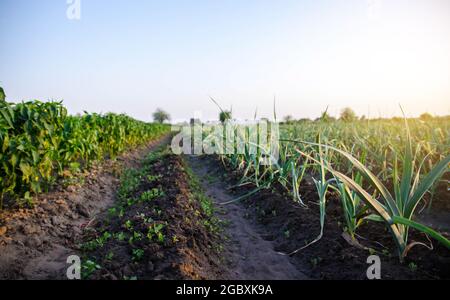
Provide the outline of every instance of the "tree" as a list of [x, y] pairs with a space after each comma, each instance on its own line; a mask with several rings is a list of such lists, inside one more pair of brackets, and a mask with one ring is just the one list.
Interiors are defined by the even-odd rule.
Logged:
[[420, 120], [425, 121], [429, 121], [433, 119], [433, 116], [431, 114], [427, 113], [422, 113], [424, 114], [420, 115]]
[[291, 124], [293, 121], [293, 117], [290, 115], [288, 115], [284, 117], [284, 122], [287, 124]]
[[159, 108], [153, 113], [153, 117], [154, 121], [162, 124], [163, 123], [166, 121], [170, 121], [170, 115], [166, 112]]
[[225, 123], [226, 121], [231, 120], [232, 116], [232, 115], [231, 111], [221, 111], [219, 115], [219, 118], [221, 123]]
[[340, 116], [340, 119], [345, 122], [351, 122], [356, 120], [357, 118], [357, 117], [355, 113], [351, 108], [347, 107], [343, 109]]
[[0, 87], [0, 101], [5, 101], [6, 97], [5, 93], [2, 87]]

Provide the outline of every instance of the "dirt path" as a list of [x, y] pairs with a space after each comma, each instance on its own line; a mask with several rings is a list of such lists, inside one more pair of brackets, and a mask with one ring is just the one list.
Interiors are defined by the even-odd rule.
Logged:
[[187, 160], [191, 168], [201, 182], [207, 196], [212, 198], [218, 211], [216, 215], [228, 225], [225, 230], [230, 239], [231, 243], [225, 250], [229, 256], [230, 266], [229, 274], [224, 274], [224, 277], [239, 280], [282, 280], [309, 279], [292, 264], [289, 257], [281, 255], [276, 251], [273, 242], [263, 239], [267, 234], [262, 226], [257, 224], [247, 217], [247, 209], [239, 203], [233, 203], [225, 205], [220, 204], [232, 200], [236, 197], [229, 192], [228, 187], [216, 175], [217, 170], [207, 161], [194, 156], [188, 156]]
[[169, 143], [170, 137], [165, 138], [120, 156], [115, 162], [107, 161], [98, 166], [92, 168], [85, 178], [84, 183], [58, 189], [47, 194], [40, 195], [34, 202], [34, 208], [5, 211], [0, 213], [0, 225], [7, 230], [0, 236], [0, 279], [65, 279], [67, 265], [66, 261], [69, 256], [78, 253], [79, 239], [84, 229], [101, 213], [110, 207], [115, 202], [117, 189], [119, 182], [117, 173], [123, 168], [138, 167], [143, 156], [159, 145]]

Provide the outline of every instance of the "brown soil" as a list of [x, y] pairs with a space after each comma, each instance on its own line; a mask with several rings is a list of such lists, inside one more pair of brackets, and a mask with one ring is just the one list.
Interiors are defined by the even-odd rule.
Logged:
[[276, 250], [276, 243], [267, 239], [267, 230], [264, 226], [253, 221], [250, 217], [246, 208], [238, 203], [232, 203], [228, 205], [221, 205], [221, 203], [232, 201], [235, 197], [226, 187], [223, 181], [218, 178], [217, 169], [209, 161], [197, 156], [191, 156], [186, 159], [193, 171], [200, 180], [207, 196], [212, 198], [217, 209], [216, 214], [227, 225], [225, 232], [229, 241], [226, 245], [225, 249], [229, 264], [223, 266], [224, 270], [224, 276], [220, 279], [225, 279], [228, 277], [238, 280], [284, 280], [305, 279], [309, 278], [300, 271], [302, 267], [296, 267], [289, 257], [280, 255]]
[[[140, 181], [138, 186], [127, 199], [139, 198], [142, 193], [154, 189], [162, 190], [164, 194], [149, 202], [140, 202], [131, 204], [118, 202], [118, 208], [123, 208], [123, 215], [110, 217], [104, 214], [85, 236], [84, 242], [89, 243], [107, 233], [113, 235], [104, 245], [93, 250], [85, 252], [85, 259], [91, 260], [102, 267], [85, 278], [92, 279], [137, 279], [141, 280], [154, 279], [215, 279], [221, 276], [221, 266], [225, 263], [221, 260], [220, 239], [220, 233], [218, 221], [203, 206], [210, 207], [208, 199], [204, 198], [200, 189], [193, 178], [189, 177], [182, 158], [166, 152], [156, 160], [149, 163], [144, 163], [144, 173], [139, 175]], [[161, 232], [164, 239], [159, 239], [155, 236], [148, 237], [149, 228], [162, 224]], [[147, 175], [158, 176], [157, 180], [148, 181]], [[126, 237], [121, 240], [116, 237], [120, 234]], [[133, 227], [127, 226], [127, 222]], [[138, 236], [132, 240], [129, 239]]]
[[84, 182], [80, 181], [64, 188], [60, 184], [55, 190], [34, 199], [34, 208], [11, 208], [0, 211], [0, 279], [52, 279], [65, 277], [66, 261], [67, 257], [78, 253], [78, 243], [84, 228], [94, 220], [98, 214], [112, 205], [115, 201], [116, 189], [119, 183], [118, 175], [123, 168], [138, 167], [142, 156], [156, 147], [169, 141], [169, 136], [161, 140], [122, 155], [116, 161], [106, 161], [101, 164], [94, 166], [82, 176]]
[[[291, 253], [315, 239], [320, 232], [318, 200], [316, 189], [310, 177], [301, 188], [302, 198], [308, 208], [301, 207], [279, 188], [261, 191], [242, 202], [226, 205], [228, 219], [238, 227], [243, 215], [258, 233], [258, 237], [263, 237], [268, 246], [262, 246], [264, 251], [268, 249], [286, 253]], [[368, 266], [366, 261], [371, 252], [351, 246], [342, 236], [343, 230], [343, 222], [340, 203], [336, 195], [330, 195], [328, 201], [324, 237], [318, 242], [290, 257], [289, 261], [306, 276], [313, 279], [365, 279]], [[431, 251], [421, 246], [413, 247], [404, 263], [400, 264], [392, 238], [382, 224], [367, 221], [358, 231], [360, 244], [374, 250], [381, 259], [381, 274], [383, 279], [450, 279], [450, 251], [433, 240], [434, 251]], [[240, 175], [225, 167], [220, 161], [210, 157], [201, 157], [193, 165], [201, 165], [201, 168], [194, 168], [201, 177], [206, 175], [208, 183], [203, 185], [214, 198], [216, 202], [221, 203], [248, 193], [254, 187], [241, 187], [230, 190], [229, 187], [237, 184]], [[410, 240], [431, 244], [423, 235], [412, 230]], [[258, 253], [261, 249], [250, 245], [246, 259], [251, 260], [254, 254], [258, 260]], [[449, 228], [448, 212], [440, 212], [448, 217], [442, 219], [440, 228]], [[239, 235], [244, 235], [244, 242], [247, 234], [237, 231], [234, 236], [243, 244]], [[270, 279], [281, 279], [278, 274], [271, 274]], [[449, 232], [442, 229], [441, 233], [449, 237]], [[270, 266], [268, 270], [275, 270]]]

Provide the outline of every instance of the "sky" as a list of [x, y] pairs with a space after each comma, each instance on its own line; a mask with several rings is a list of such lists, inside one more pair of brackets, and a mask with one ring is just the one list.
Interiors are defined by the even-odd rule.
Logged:
[[80, 19], [68, 19], [68, 0], [0, 0], [0, 84], [11, 102], [34, 99], [45, 101], [61, 99], [72, 114], [85, 111], [126, 113], [138, 119], [149, 121], [154, 110], [159, 107], [169, 112], [174, 121], [186, 120], [195, 114], [205, 120], [217, 118], [218, 110], [209, 97], [216, 99], [225, 110], [232, 107], [234, 118], [253, 119], [256, 108], [260, 117], [272, 117], [274, 97], [279, 118], [288, 114], [296, 118], [316, 118], [329, 106], [330, 114], [337, 115], [346, 106], [352, 107], [358, 115], [391, 117], [400, 114], [399, 103], [410, 117], [426, 112], [439, 115], [450, 114], [450, 1], [446, 0], [245, 0], [154, 0], [80, 0]]

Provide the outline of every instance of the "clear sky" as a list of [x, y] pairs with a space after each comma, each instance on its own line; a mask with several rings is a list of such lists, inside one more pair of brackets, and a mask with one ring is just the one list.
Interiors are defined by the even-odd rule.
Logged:
[[391, 116], [399, 113], [398, 104], [402, 104], [409, 115], [416, 115], [426, 111], [436, 114], [450, 114], [450, 0], [310, 0], [164, 0], [81, 0], [81, 20], [69, 20], [66, 15], [68, 5], [65, 0], [0, 0], [0, 85], [4, 87], [8, 101], [63, 99], [70, 112], [123, 112], [143, 120], [150, 120], [152, 112], [158, 107], [167, 110], [175, 120], [188, 118], [200, 110], [204, 119], [216, 118], [217, 110], [207, 96], [213, 96], [226, 108], [233, 106], [234, 115], [239, 118], [252, 118], [256, 107], [261, 115], [272, 116], [273, 99], [276, 94], [278, 116], [290, 114], [296, 118], [307, 117], [316, 118], [329, 104], [331, 113], [335, 115], [345, 106], [351, 106], [358, 114]]

